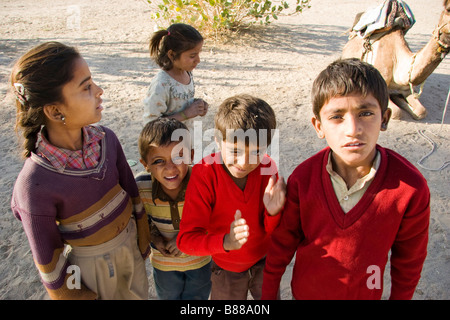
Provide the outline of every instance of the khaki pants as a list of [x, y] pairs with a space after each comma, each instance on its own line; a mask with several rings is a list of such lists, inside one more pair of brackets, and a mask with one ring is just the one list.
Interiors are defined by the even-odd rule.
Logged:
[[136, 224], [134, 219], [130, 219], [128, 226], [117, 236], [113, 239], [100, 245], [83, 247], [69, 247], [68, 257], [70, 264], [79, 266], [81, 273], [81, 279], [84, 285], [98, 294], [98, 299], [105, 300], [129, 300], [148, 299], [148, 292], [149, 286], [144, 262], [137, 245], [137, 239]]
[[260, 300], [261, 298], [263, 275], [263, 271], [265, 264], [265, 257], [245, 272], [233, 272], [222, 269], [212, 260], [212, 272], [211, 279], [212, 283], [211, 296], [211, 300], [247, 300], [249, 290], [254, 300]]

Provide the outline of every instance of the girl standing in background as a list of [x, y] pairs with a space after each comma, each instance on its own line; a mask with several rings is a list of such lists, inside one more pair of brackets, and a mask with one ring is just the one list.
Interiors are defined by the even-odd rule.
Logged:
[[144, 100], [144, 124], [159, 117], [169, 117], [184, 122], [189, 129], [193, 129], [192, 119], [198, 116], [203, 116], [207, 113], [208, 105], [203, 99], [194, 99], [195, 93], [194, 82], [192, 72], [200, 62], [200, 54], [202, 50], [203, 42], [203, 38], [199, 32], [190, 25], [182, 24], [173, 24], [166, 30], [160, 30], [154, 33], [150, 41], [150, 55], [161, 69], [152, 80], [148, 90], [146, 98]]

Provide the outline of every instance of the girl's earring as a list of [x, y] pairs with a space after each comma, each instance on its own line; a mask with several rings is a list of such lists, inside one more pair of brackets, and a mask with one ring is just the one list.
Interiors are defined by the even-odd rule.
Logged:
[[65, 126], [66, 123], [65, 122], [65, 117], [63, 116], [61, 116], [61, 120]]

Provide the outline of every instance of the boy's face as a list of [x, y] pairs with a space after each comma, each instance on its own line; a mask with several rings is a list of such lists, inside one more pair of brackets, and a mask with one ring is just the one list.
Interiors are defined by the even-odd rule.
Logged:
[[141, 162], [148, 172], [150, 172], [153, 177], [160, 182], [164, 191], [174, 199], [181, 189], [182, 182], [186, 175], [188, 170], [188, 164], [191, 163], [192, 157], [192, 151], [182, 147], [184, 145], [179, 142], [173, 142], [166, 146], [150, 146], [146, 159], [140, 159]]
[[235, 178], [244, 178], [251, 172], [258, 167], [261, 161], [261, 154], [263, 150], [260, 150], [258, 146], [251, 143], [247, 145], [244, 141], [230, 142], [224, 140], [219, 142], [223, 163], [226, 168], [231, 175]]
[[315, 117], [312, 118], [312, 122], [319, 138], [325, 138], [329, 146], [333, 152], [333, 161], [339, 167], [334, 169], [353, 167], [353, 168], [364, 167], [371, 167], [376, 153], [376, 145], [380, 131], [385, 131], [390, 117], [391, 112], [389, 108], [383, 115], [379, 103], [371, 93], [365, 97], [357, 93], [332, 98], [323, 106], [320, 112], [320, 120]]

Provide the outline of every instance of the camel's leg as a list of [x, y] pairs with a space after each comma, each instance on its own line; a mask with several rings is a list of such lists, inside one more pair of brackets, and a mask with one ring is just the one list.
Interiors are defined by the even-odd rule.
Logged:
[[419, 120], [420, 120], [426, 117], [427, 113], [427, 112], [426, 108], [422, 105], [417, 96], [413, 94], [409, 94], [411, 95], [406, 96], [406, 101], [407, 101], [410, 108], [408, 112], [412, 115], [414, 119]]
[[417, 97], [411, 94], [407, 95], [406, 97], [401, 94], [397, 93], [398, 94], [391, 94], [390, 97], [393, 103], [388, 105], [392, 110], [392, 114], [391, 118], [396, 119], [401, 119], [401, 110], [397, 110], [397, 107], [405, 111], [409, 114], [416, 120], [421, 120], [426, 116], [427, 112], [426, 110], [420, 102]]
[[391, 115], [391, 119], [399, 120], [402, 116], [402, 108], [399, 107], [399, 104], [406, 104], [406, 102], [402, 96], [398, 94], [391, 94], [390, 97], [388, 106], [392, 111]]

